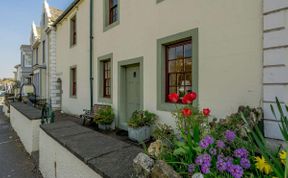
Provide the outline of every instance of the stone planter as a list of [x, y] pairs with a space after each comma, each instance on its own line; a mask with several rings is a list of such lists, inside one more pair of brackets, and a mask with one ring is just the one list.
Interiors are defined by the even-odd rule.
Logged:
[[100, 124], [98, 124], [98, 128], [102, 130], [111, 130], [112, 126], [112, 124], [108, 125]]
[[138, 128], [134, 128], [128, 127], [128, 136], [131, 140], [139, 142], [142, 142], [146, 140], [150, 140], [149, 139], [151, 135], [151, 128], [149, 126], [145, 126], [145, 127]]

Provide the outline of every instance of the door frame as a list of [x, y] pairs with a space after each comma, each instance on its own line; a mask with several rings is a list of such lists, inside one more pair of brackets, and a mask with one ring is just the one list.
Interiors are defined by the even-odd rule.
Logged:
[[127, 105], [121, 104], [126, 102], [126, 67], [132, 65], [138, 64], [139, 65], [140, 77], [139, 76], [140, 82], [139, 80], [140, 84], [140, 109], [143, 109], [143, 95], [144, 91], [143, 89], [144, 83], [143, 81], [144, 77], [143, 73], [144, 75], [143, 59], [144, 61], [143, 55], [142, 57], [138, 57], [130, 59], [124, 60], [118, 62], [118, 117], [116, 123], [116, 127], [126, 130], [128, 128], [122, 127], [121, 126], [120, 121], [127, 117], [126, 112], [126, 106]]

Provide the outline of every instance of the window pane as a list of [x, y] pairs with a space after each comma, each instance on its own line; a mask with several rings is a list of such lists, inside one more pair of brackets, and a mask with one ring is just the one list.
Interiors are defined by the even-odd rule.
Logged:
[[169, 77], [169, 85], [172, 86], [176, 86], [176, 74], [170, 74]]
[[175, 48], [169, 48], [169, 51], [168, 54], [169, 52], [168, 57], [169, 60], [177, 58], [176, 57]]
[[183, 74], [177, 74], [177, 84], [178, 86], [182, 86], [183, 85], [184, 87], [185, 75]]
[[170, 87], [169, 89], [169, 93], [177, 93], [176, 87]]
[[168, 64], [169, 62], [168, 66], [169, 64], [168, 69], [168, 73], [175, 72], [176, 70], [175, 71], [176, 65], [176, 61], [175, 60], [173, 61], [169, 61]]
[[182, 45], [178, 47], [176, 47], [176, 57], [179, 58], [183, 57], [183, 46]]
[[114, 6], [118, 4], [118, 0], [111, 0], [112, 5], [111, 3], [111, 5]]
[[108, 78], [106, 81], [106, 85], [107, 87], [110, 86], [110, 80]]
[[188, 44], [184, 46], [184, 57], [186, 58], [187, 57], [191, 57], [192, 55], [192, 45], [190, 44]]
[[190, 57], [189, 59], [185, 59], [185, 72], [191, 72], [192, 70], [192, 60]]
[[186, 73], [185, 76], [185, 82], [186, 86], [188, 86], [192, 85], [192, 73]]
[[184, 70], [184, 68], [183, 59], [180, 59], [176, 60], [176, 71], [179, 72], [183, 72]]

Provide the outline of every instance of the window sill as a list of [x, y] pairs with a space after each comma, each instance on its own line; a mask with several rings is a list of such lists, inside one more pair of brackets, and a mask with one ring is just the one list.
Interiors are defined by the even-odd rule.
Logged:
[[70, 45], [70, 49], [74, 48], [74, 46], [75, 48], [77, 44], [72, 44], [74, 45]]
[[106, 26], [104, 24], [104, 28], [103, 31], [105, 32], [116, 26], [120, 24], [120, 22], [118, 19], [117, 21], [113, 23]]
[[112, 98], [113, 97], [109, 98], [100, 97], [99, 99], [98, 97], [98, 102], [103, 103], [113, 104], [112, 103]]
[[71, 99], [77, 99], [77, 96], [70, 96]]

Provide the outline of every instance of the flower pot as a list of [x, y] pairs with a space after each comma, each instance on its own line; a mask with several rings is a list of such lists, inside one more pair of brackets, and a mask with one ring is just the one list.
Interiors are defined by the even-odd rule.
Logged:
[[113, 127], [110, 126], [113, 124], [108, 125], [102, 124], [98, 124], [98, 128], [102, 130], [109, 130]]
[[128, 136], [131, 140], [139, 142], [142, 142], [146, 140], [149, 140], [151, 135], [151, 128], [148, 126], [144, 126], [146, 127], [136, 128], [128, 127]]

